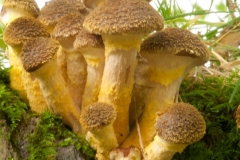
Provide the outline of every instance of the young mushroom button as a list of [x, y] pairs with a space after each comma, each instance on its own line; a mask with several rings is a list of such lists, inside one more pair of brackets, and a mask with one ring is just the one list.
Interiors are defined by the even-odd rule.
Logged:
[[163, 28], [163, 20], [159, 13], [150, 6], [146, 1], [140, 0], [106, 0], [101, 3], [92, 11], [86, 17], [83, 24], [84, 28], [91, 33], [101, 35], [105, 46], [105, 65], [103, 73], [101, 88], [99, 94], [98, 101], [108, 103], [112, 105], [116, 108], [117, 116], [116, 120], [113, 125], [120, 145], [129, 133], [129, 119], [128, 115], [129, 111], [129, 106], [131, 99], [132, 90], [134, 82], [134, 73], [137, 63], [136, 56], [141, 44], [143, 36], [155, 30], [159, 30]]
[[109, 159], [109, 154], [111, 150], [115, 149], [118, 145], [117, 141], [112, 124], [116, 118], [116, 112], [114, 108], [110, 105], [106, 103], [96, 102], [90, 105], [82, 112], [80, 120], [81, 122], [82, 127], [86, 130], [90, 132], [88, 138], [87, 138], [90, 143], [97, 151], [96, 157], [100, 160], [105, 160]]
[[182, 152], [186, 146], [196, 142], [200, 140], [204, 135], [206, 131], [206, 126], [205, 121], [203, 117], [199, 111], [191, 105], [186, 103], [180, 102], [182, 103], [176, 103], [169, 106], [169, 109], [158, 114], [157, 120], [155, 126], [156, 131], [156, 135], [153, 140], [145, 149], [145, 156], [150, 160], [170, 160], [176, 152]]

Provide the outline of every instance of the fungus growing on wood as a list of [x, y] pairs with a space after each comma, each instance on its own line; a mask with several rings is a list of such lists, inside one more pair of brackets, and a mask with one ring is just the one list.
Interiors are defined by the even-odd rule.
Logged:
[[78, 34], [74, 43], [74, 48], [82, 53], [87, 63], [87, 79], [84, 91], [82, 105], [82, 110], [83, 110], [89, 105], [94, 102], [97, 102], [101, 84], [105, 61], [104, 50], [104, 45], [102, 39], [100, 35], [91, 34], [84, 30], [82, 30]]
[[[47, 105], [40, 89], [38, 80], [32, 78], [32, 75], [26, 72], [23, 68], [20, 56], [21, 56], [21, 51], [23, 44], [27, 41], [39, 36], [40, 37], [49, 37], [49, 34], [40, 22], [33, 18], [27, 17], [20, 17], [11, 22], [5, 30], [3, 34], [3, 40], [12, 48], [15, 55], [16, 56], [15, 61], [16, 66], [20, 74], [24, 88], [26, 92], [29, 103], [30, 106], [32, 110], [38, 113], [41, 113], [46, 110], [47, 106]], [[12, 75], [12, 76], [12, 80], [17, 80], [17, 83], [19, 83], [18, 79], [16, 76]]]
[[80, 121], [79, 123], [80, 115], [80, 110], [76, 107], [72, 98], [67, 88], [66, 87], [60, 71], [56, 63], [56, 53], [60, 44], [55, 40], [45, 37], [38, 37], [34, 39], [25, 43], [22, 49], [22, 53], [21, 58], [22, 58], [23, 66], [27, 72], [33, 73], [39, 81], [42, 91], [47, 103], [50, 110], [55, 114], [61, 116], [64, 122], [71, 126], [71, 127], [75, 133], [80, 133]]
[[139, 50], [141, 41], [143, 36], [153, 31], [162, 29], [163, 25], [163, 20], [159, 13], [150, 6], [146, 1], [138, 0], [107, 0], [103, 2], [86, 16], [83, 27], [91, 33], [102, 35], [102, 37], [105, 47], [105, 65], [100, 92], [99, 94], [98, 101], [108, 103], [116, 107], [117, 117], [114, 123], [115, 132], [120, 145], [129, 133], [129, 119], [128, 114], [134, 80], [134, 73], [137, 63], [136, 59], [137, 51]]
[[80, 121], [81, 121], [82, 128], [90, 132], [92, 136], [92, 139], [89, 139], [89, 142], [97, 149], [97, 153], [96, 156], [98, 160], [104, 160], [109, 159], [109, 154], [111, 150], [115, 149], [118, 145], [117, 141], [112, 124], [116, 118], [116, 112], [114, 108], [110, 105], [106, 103], [96, 102], [88, 106], [87, 109], [82, 112], [81, 115]]
[[[182, 80], [189, 71], [191, 69], [196, 66], [201, 65], [208, 61], [209, 57], [209, 53], [207, 48], [202, 41], [201, 43], [201, 39], [189, 31], [183, 29], [177, 28], [167, 28], [155, 33], [146, 38], [141, 45], [140, 54], [142, 57], [146, 59], [149, 65], [147, 81], [145, 82], [147, 91], [144, 98], [144, 102], [145, 106], [143, 112], [139, 121], [143, 143], [144, 146], [148, 145], [154, 137], [155, 129], [154, 130], [155, 116], [156, 112], [166, 109], [168, 105], [173, 103], [177, 101], [178, 94], [180, 85]], [[139, 139], [137, 135], [137, 131], [136, 126], [124, 142], [123, 147], [127, 147], [131, 145], [139, 146]]]
[[53, 31], [52, 36], [57, 40], [58, 40], [65, 53], [66, 68], [67, 74], [67, 79], [66, 84], [69, 89], [70, 93], [73, 98], [76, 105], [80, 108], [81, 108], [82, 102], [82, 97], [84, 90], [86, 82], [87, 72], [87, 65], [82, 53], [75, 49], [74, 50], [73, 44], [78, 33], [78, 32], [82, 30], [82, 26], [84, 19], [84, 17], [79, 13], [70, 13], [62, 18], [59, 22], [55, 27]]
[[170, 160], [176, 152], [182, 152], [186, 146], [196, 142], [200, 140], [204, 135], [206, 131], [206, 126], [204, 118], [201, 114], [196, 108], [189, 104], [181, 102], [182, 103], [175, 103], [170, 105], [168, 109], [159, 113], [155, 124], [156, 134], [153, 141], [145, 148], [145, 156], [150, 160]]

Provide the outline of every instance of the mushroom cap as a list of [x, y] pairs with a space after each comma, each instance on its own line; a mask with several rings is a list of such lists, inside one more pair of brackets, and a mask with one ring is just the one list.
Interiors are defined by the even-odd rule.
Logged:
[[101, 3], [92, 11], [89, 14], [85, 19], [83, 26], [87, 30], [91, 33], [98, 34], [139, 34], [139, 33], [143, 34], [147, 34], [155, 30], [159, 30], [163, 28], [163, 23], [164, 25], [163, 19], [160, 14], [149, 5], [146, 1], [140, 0], [107, 0]]
[[78, 10], [80, 13], [86, 13], [87, 11], [86, 7], [85, 6], [81, 1], [82, 0], [66, 0], [67, 2], [73, 5], [75, 5], [75, 6]]
[[200, 39], [198, 36], [190, 32], [190, 31], [179, 28], [166, 28], [162, 30], [155, 33], [151, 35], [142, 42], [140, 50], [140, 55], [144, 57], [146, 57], [143, 55], [160, 54], [169, 54], [181, 56], [187, 56], [197, 58], [203, 60], [204, 62], [208, 61], [209, 57], [209, 52], [206, 46]]
[[66, 2], [66, 0], [51, 0], [50, 2], [41, 9], [40, 14], [38, 18], [38, 20], [42, 23], [47, 26], [55, 26], [61, 18], [70, 13], [79, 13], [78, 8], [73, 5], [69, 3]]
[[165, 140], [173, 143], [184, 144], [191, 144], [196, 142], [200, 140], [204, 135], [206, 131], [206, 126], [205, 121], [203, 117], [199, 111], [194, 107], [192, 105], [185, 103], [181, 102], [179, 103], [175, 103], [169, 106], [170, 107], [166, 111], [159, 114], [156, 121], [155, 128], [158, 135], [160, 137]]
[[49, 34], [42, 24], [40, 22], [33, 18], [27, 17], [20, 17], [11, 22], [8, 27], [4, 30], [3, 37], [4, 42], [8, 44], [13, 47], [21, 45], [28, 40], [32, 39], [32, 38], [41, 36], [45, 37], [49, 37]]
[[87, 48], [91, 47], [89, 48], [104, 48], [104, 44], [101, 36], [100, 35], [92, 34], [88, 32], [85, 30], [81, 30], [78, 34], [74, 42], [74, 48], [76, 49]]
[[9, 8], [13, 8], [21, 10], [28, 12], [36, 18], [36, 16], [37, 18], [40, 12], [40, 10], [37, 4], [34, 0], [4, 0], [4, 7]]
[[55, 27], [52, 34], [54, 38], [58, 39], [56, 40], [61, 40], [70, 37], [75, 37], [78, 33], [81, 29], [82, 31], [82, 25], [84, 20], [84, 16], [79, 13], [70, 13], [59, 20], [59, 21]]
[[88, 106], [87, 109], [82, 112], [80, 120], [81, 123], [83, 128], [90, 131], [96, 131], [110, 124], [115, 120], [116, 116], [116, 112], [113, 106], [109, 104], [101, 102], [95, 102]]
[[22, 53], [21, 57], [24, 69], [28, 72], [33, 72], [48, 62], [53, 58], [59, 47], [59, 43], [55, 40], [48, 37], [37, 37], [28, 42], [24, 44], [22, 49]]
[[82, 0], [82, 3], [88, 8], [94, 9], [95, 8], [104, 0]]

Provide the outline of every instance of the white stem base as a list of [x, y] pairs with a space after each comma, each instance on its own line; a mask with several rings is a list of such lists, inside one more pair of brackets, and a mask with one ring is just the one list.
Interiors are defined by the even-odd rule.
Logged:
[[157, 135], [153, 138], [155, 139], [146, 147], [145, 148], [144, 152], [146, 159], [147, 160], [171, 160], [175, 153], [177, 152], [181, 152], [185, 149], [187, 145], [185, 144], [177, 144], [169, 142], [166, 141], [162, 139], [158, 136]]

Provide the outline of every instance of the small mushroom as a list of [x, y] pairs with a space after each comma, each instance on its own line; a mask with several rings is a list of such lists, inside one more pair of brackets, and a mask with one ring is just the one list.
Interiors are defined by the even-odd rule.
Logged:
[[153, 140], [145, 149], [145, 155], [147, 159], [152, 160], [170, 160], [176, 152], [182, 152], [185, 148], [185, 147], [198, 141], [205, 135], [206, 130], [206, 126], [204, 118], [201, 114], [196, 108], [189, 104], [181, 102], [182, 103], [177, 103], [170, 105], [168, 109], [162, 112], [158, 113], [158, 115], [155, 126], [156, 131], [156, 135]]
[[134, 82], [134, 73], [137, 63], [136, 56], [141, 44], [143, 36], [155, 30], [160, 30], [163, 26], [163, 20], [159, 13], [150, 6], [146, 1], [140, 0], [107, 0], [103, 2], [86, 16], [83, 25], [85, 29], [91, 33], [101, 35], [105, 46], [105, 64], [100, 92], [99, 94], [98, 101], [108, 103], [116, 107], [117, 117], [114, 123], [115, 132], [120, 145], [129, 133], [129, 119], [128, 115], [129, 111], [129, 106], [131, 99], [132, 90]]
[[[155, 122], [155, 113], [159, 111], [164, 110], [171, 104], [177, 101], [179, 89], [181, 83], [186, 74], [194, 67], [203, 64], [208, 61], [209, 57], [209, 52], [207, 48], [200, 38], [189, 31], [183, 29], [177, 28], [167, 28], [155, 33], [151, 35], [142, 42], [140, 51], [140, 55], [148, 62], [149, 66], [147, 70], [148, 76], [144, 76], [148, 79], [144, 82], [142, 79], [141, 83], [143, 82], [142, 86], [145, 86], [145, 95], [143, 102], [145, 106], [139, 122], [143, 143], [144, 146], [148, 145], [154, 137], [155, 130], [153, 126]], [[124, 142], [123, 147], [127, 147], [131, 145], [139, 146], [139, 144], [137, 128], [135, 127], [132, 131], [128, 137]]]
[[39, 36], [45, 37], [49, 37], [49, 34], [40, 22], [33, 18], [27, 17], [20, 17], [11, 22], [5, 30], [3, 34], [3, 39], [10, 47], [9, 48], [13, 49], [13, 52], [15, 56], [15, 60], [14, 63], [18, 65], [13, 68], [12, 73], [19, 73], [19, 75], [18, 76], [10, 74], [11, 79], [16, 81], [18, 86], [19, 85], [21, 81], [20, 82], [21, 79], [28, 99], [30, 108], [34, 111], [38, 113], [41, 113], [47, 109], [47, 105], [43, 96], [41, 89], [40, 89], [38, 80], [33, 78], [33, 76], [25, 71], [22, 65], [21, 58], [21, 51], [23, 44], [27, 41]]
[[74, 48], [82, 53], [87, 63], [87, 79], [84, 91], [82, 105], [82, 110], [83, 110], [89, 105], [94, 102], [97, 102], [101, 84], [104, 67], [105, 62], [104, 49], [104, 45], [102, 39], [100, 35], [91, 34], [84, 30], [82, 30], [78, 34], [74, 43]]
[[88, 140], [97, 150], [97, 154], [96, 156], [98, 160], [104, 160], [109, 159], [109, 155], [110, 151], [118, 147], [117, 139], [116, 138], [112, 124], [116, 118], [116, 112], [114, 108], [110, 105], [105, 103], [95, 102], [88, 106], [87, 109], [82, 112], [80, 120], [83, 128], [84, 129], [90, 132], [92, 136], [93, 137], [88, 139]]
[[74, 50], [73, 44], [75, 40], [78, 33], [82, 30], [82, 26], [84, 18], [80, 13], [70, 13], [62, 18], [59, 22], [55, 27], [53, 31], [52, 36], [57, 40], [58, 40], [65, 54], [66, 67], [67, 75], [67, 79], [66, 84], [69, 89], [70, 93], [73, 98], [76, 105], [80, 108], [81, 108], [82, 102], [82, 97], [84, 90], [86, 82], [87, 72], [87, 65], [82, 53], [75, 49]]
[[80, 129], [80, 121], [79, 123], [80, 115], [80, 110], [76, 107], [72, 98], [66, 86], [60, 71], [56, 63], [56, 53], [60, 44], [55, 40], [51, 39], [48, 37], [38, 37], [34, 39], [25, 43], [22, 49], [22, 53], [21, 58], [22, 58], [23, 66], [26, 71], [34, 74], [39, 81], [40, 85], [49, 108], [54, 114], [62, 116], [64, 122], [68, 124], [72, 128], [74, 132], [80, 134], [81, 130]]

